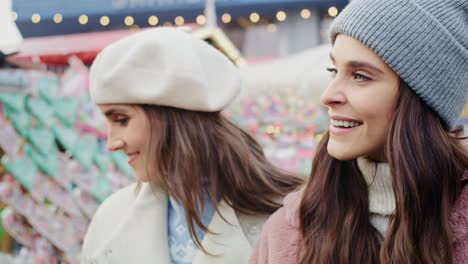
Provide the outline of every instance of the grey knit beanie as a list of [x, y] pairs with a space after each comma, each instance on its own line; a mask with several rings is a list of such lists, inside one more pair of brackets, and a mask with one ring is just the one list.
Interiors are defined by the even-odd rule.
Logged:
[[334, 21], [331, 26], [330, 38], [333, 44], [339, 32], [348, 35], [360, 41], [375, 52], [380, 57], [435, 111], [450, 129], [454, 128], [465, 104], [468, 93], [468, 0], [353, 0]]

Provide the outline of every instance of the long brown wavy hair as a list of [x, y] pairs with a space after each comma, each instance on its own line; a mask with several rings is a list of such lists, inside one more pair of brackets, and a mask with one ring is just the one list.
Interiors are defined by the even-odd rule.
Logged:
[[390, 220], [390, 225], [385, 239], [369, 222], [370, 215], [367, 185], [355, 161], [339, 161], [327, 153], [328, 133], [323, 137], [313, 162], [313, 168], [301, 202], [299, 211], [302, 240], [298, 256], [298, 264], [319, 263], [452, 263], [452, 243], [449, 222], [450, 212], [462, 188], [462, 177], [468, 165], [468, 155], [461, 143], [461, 138], [449, 133], [440, 118], [401, 80], [399, 102], [391, 124], [385, 149], [385, 154], [391, 168], [392, 180], [396, 201], [396, 209]]
[[264, 215], [271, 214], [280, 207], [279, 198], [298, 188], [303, 182], [302, 178], [285, 172], [272, 165], [265, 157], [262, 148], [252, 136], [231, 122], [219, 112], [201, 112], [154, 105], [141, 105], [150, 123], [151, 136], [149, 140], [149, 155], [155, 161], [147, 167], [148, 175], [155, 175], [152, 182], [165, 191], [184, 207], [191, 238], [200, 249], [209, 254], [202, 246], [200, 240], [195, 231], [196, 225], [205, 232], [211, 233], [201, 220], [204, 208], [204, 202], [207, 194], [213, 207], [216, 208], [220, 201], [224, 201], [236, 211], [248, 215]]

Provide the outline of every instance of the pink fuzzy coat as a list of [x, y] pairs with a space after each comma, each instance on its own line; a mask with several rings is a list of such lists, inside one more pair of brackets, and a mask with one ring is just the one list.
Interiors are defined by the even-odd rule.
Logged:
[[[296, 264], [297, 253], [300, 246], [301, 238], [299, 228], [298, 209], [300, 204], [301, 194], [299, 191], [286, 196], [284, 202], [284, 206], [271, 216], [264, 226], [261, 237], [257, 244], [253, 254], [250, 259], [249, 264]], [[450, 218], [451, 228], [454, 241], [454, 264], [468, 264], [468, 173], [465, 173], [463, 180], [465, 184], [461, 194], [458, 199]]]

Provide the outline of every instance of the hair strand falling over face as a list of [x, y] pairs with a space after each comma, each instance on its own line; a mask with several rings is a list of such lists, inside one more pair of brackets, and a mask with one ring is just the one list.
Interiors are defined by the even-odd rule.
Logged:
[[149, 156], [156, 162], [148, 167], [148, 175], [154, 175], [153, 183], [164, 190], [184, 207], [190, 234], [196, 245], [206, 253], [195, 231], [195, 225], [205, 232], [211, 233], [201, 220], [204, 208], [205, 198], [207, 194], [215, 209], [220, 201], [224, 201], [237, 212], [249, 215], [265, 215], [273, 213], [282, 205], [278, 203], [279, 198], [298, 188], [303, 182], [302, 178], [287, 173], [273, 166], [266, 158], [261, 147], [253, 137], [229, 121], [218, 112], [197, 112], [168, 107], [144, 105], [143, 108], [151, 124], [150, 152]]

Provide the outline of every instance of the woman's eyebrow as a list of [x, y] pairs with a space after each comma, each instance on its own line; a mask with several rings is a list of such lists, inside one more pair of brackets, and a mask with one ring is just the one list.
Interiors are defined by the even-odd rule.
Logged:
[[110, 109], [105, 111], [104, 114], [107, 117], [109, 117], [116, 113], [123, 114], [128, 114], [128, 111], [124, 109], [120, 108], [112, 108]]
[[[347, 65], [348, 66], [354, 68], [368, 68], [375, 72], [379, 74], [384, 74], [384, 72], [382, 70], [375, 66], [369, 63], [361, 61], [350, 61], [346, 63]], [[335, 63], [335, 60], [332, 53], [329, 53], [329, 56], [333, 63]]]
[[373, 65], [366, 62], [358, 61], [351, 61], [347, 62], [347, 65], [354, 68], [366, 68], [370, 69], [375, 72], [379, 74], [384, 74], [384, 72], [380, 69], [378, 67], [374, 66]]

